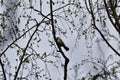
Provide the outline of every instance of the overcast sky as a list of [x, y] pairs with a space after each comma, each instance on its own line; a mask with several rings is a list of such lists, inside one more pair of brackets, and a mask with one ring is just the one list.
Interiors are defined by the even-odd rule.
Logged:
[[[68, 77], [70, 80], [74, 80], [75, 73], [74, 72], [73, 67], [78, 64], [80, 64], [83, 62], [81, 61], [90, 58], [88, 59], [95, 61], [94, 59], [103, 60], [103, 61], [107, 59], [109, 55], [114, 55], [114, 52], [107, 46], [105, 42], [103, 42], [101, 37], [98, 32], [92, 42], [88, 39], [89, 45], [93, 44], [92, 47], [93, 48], [87, 48], [87, 41], [85, 40], [85, 36], [81, 36], [81, 39], [79, 40], [77, 40], [77, 45], [76, 42], [77, 33], [75, 31], [72, 35], [70, 34], [72, 33], [68, 32], [65, 38], [63, 35], [57, 34], [58, 36], [62, 37], [62, 38], [65, 43], [69, 48], [70, 49], [67, 53], [64, 49], [62, 50], [66, 53], [65, 54], [70, 60], [68, 68]], [[53, 41], [52, 34], [51, 37], [46, 36], [46, 33], [42, 33], [40, 34], [42, 41], [38, 44], [43, 47], [37, 48], [35, 44], [34, 46], [37, 52], [41, 53], [46, 52], [50, 53], [55, 48], [50, 48], [48, 41], [48, 39]], [[48, 63], [50, 73], [53, 80], [63, 80], [63, 68], [60, 64], [56, 64], [59, 65], [58, 71], [53, 65], [49, 64]], [[86, 61], [86, 64], [80, 66], [78, 70], [79, 76], [79, 77], [84, 76], [85, 76], [90, 72], [92, 72], [94, 74], [98, 72], [99, 70], [97, 71], [93, 68], [94, 64], [88, 62], [88, 64]], [[9, 56], [9, 60], [11, 60], [12, 67], [13, 65], [14, 67], [17, 63], [13, 57], [14, 55], [14, 57], [18, 56], [14, 53], [16, 53], [13, 49], [9, 49], [6, 54]], [[43, 5], [42, 9], [44, 14], [46, 15], [49, 14], [50, 10], [49, 9], [49, 5], [45, 4], [46, 1], [50, 1], [48, 0], [44, 0], [42, 5]], [[25, 47], [26, 42], [28, 41], [29, 37], [27, 38], [28, 37], [21, 39], [17, 42], [20, 46]], [[24, 28], [26, 21], [26, 19], [22, 18], [21, 21], [22, 22], [18, 25], [20, 30], [22, 30]], [[112, 40], [108, 41], [118, 50], [118, 42], [112, 38], [109, 38]], [[41, 20], [36, 13], [32, 12], [34, 13], [29, 12], [32, 10], [28, 10], [28, 12], [26, 12], [38, 20]], [[119, 60], [119, 57], [115, 56], [113, 58], [108, 61], [108, 65], [109, 64], [115, 61], [115, 60]], [[22, 8], [19, 8], [18, 12], [17, 13], [19, 14], [15, 14], [16, 17], [20, 17], [18, 16], [25, 13], [23, 11], [22, 13]], [[116, 32], [115, 33], [115, 29], [111, 28], [110, 31], [113, 34], [118, 36]], [[43, 61], [39, 61], [37, 62], [41, 65], [39, 66], [45, 67], [45, 64], [41, 62]], [[37, 5], [38, 4], [33, 2], [33, 4], [35, 8], [40, 7]], [[35, 25], [35, 23], [30, 23], [29, 27]], [[10, 35], [6, 32], [5, 31], [5, 36], [9, 36]], [[59, 7], [58, 5], [55, 5], [54, 8], [55, 9]], [[64, 60], [65, 59], [61, 58], [62, 63], [64, 64]], [[51, 57], [47, 60], [51, 59], [54, 60], [54, 59], [55, 58]], [[66, 30], [68, 30], [68, 27], [65, 27], [65, 31]], [[8, 43], [8, 44], [12, 42], [11, 39]], [[11, 4], [8, 1], [7, 5]], [[28, 3], [28, 1], [26, 0], [25, 1]], [[38, 1], [40, 0], [36, 0], [36, 2]], [[87, 19], [88, 21], [89, 23], [89, 19]], [[0, 11], [2, 11], [1, 8]], [[109, 23], [110, 22], [106, 23], [109, 24]], [[52, 33], [50, 32], [49, 32], [50, 34]], [[11, 70], [14, 71], [14, 69]], [[3, 10], [5, 9], [4, 7]], [[77, 23], [77, 18], [76, 21]], [[59, 28], [61, 25], [60, 23], [60, 25]], [[63, 28], [64, 30], [64, 27], [62, 27]], [[4, 0], [6, 1], [8, 0]], [[13, 0], [15, 1], [17, 0]], [[98, 25], [100, 25], [99, 23]], [[102, 64], [101, 66], [103, 66]], [[39, 2], [38, 3], [39, 5]]]

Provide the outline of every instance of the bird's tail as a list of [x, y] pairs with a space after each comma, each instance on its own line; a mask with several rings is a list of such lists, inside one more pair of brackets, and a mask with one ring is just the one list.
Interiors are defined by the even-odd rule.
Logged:
[[70, 49], [66, 46], [64, 46], [64, 49], [67, 51]]

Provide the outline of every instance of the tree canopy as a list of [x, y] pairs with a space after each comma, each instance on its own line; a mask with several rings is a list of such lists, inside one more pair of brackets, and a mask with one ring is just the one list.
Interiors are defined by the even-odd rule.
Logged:
[[[102, 80], [109, 80], [120, 79], [119, 73], [120, 61], [120, 0], [0, 0], [0, 58], [0, 79], [5, 80]], [[69, 50], [66, 51], [57, 41], [57, 36], [62, 40]]]

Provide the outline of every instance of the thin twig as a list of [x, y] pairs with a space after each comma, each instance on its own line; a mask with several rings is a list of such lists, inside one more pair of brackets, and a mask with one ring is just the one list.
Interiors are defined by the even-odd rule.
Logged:
[[14, 80], [16, 80], [21, 67], [24, 62], [24, 60], [23, 60], [26, 53], [28, 47], [34, 35], [38, 29], [40, 25], [44, 20], [46, 18], [43, 18], [41, 22], [38, 24], [36, 24], [36, 28], [32, 34], [29, 40], [28, 41], [28, 42], [24, 50], [23, 49], [23, 54], [20, 60], [19, 66], [18, 67], [15, 73], [15, 75]]
[[91, 6], [90, 8], [91, 16], [93, 21], [93, 25], [95, 28], [99, 33], [108, 46], [119, 56], [120, 56], [120, 53], [116, 51], [113, 47], [106, 39], [102, 33], [98, 28], [96, 25], [95, 18], [93, 11], [91, 4], [92, 6], [92, 4], [90, 0], [89, 1], [89, 6]]
[[5, 79], [2, 80], [7, 80], [6, 77], [5, 68], [4, 70], [4, 65], [1, 60], [0, 58], [0, 63], [2, 70], [3, 74], [3, 78]]

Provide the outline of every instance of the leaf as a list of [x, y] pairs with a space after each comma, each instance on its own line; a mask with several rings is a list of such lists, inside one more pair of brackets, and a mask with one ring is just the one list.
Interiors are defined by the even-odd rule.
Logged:
[[20, 22], [20, 18], [18, 18], [18, 25]]
[[49, 25], [50, 23], [50, 21], [48, 20], [44, 22], [46, 23], [44, 24]]
[[68, 10], [69, 14], [71, 11], [69, 8]]
[[25, 60], [26, 63], [29, 63], [29, 59], [27, 57]]
[[44, 52], [41, 57], [41, 59], [43, 59], [47, 57], [47, 56], [46, 52]]
[[2, 7], [3, 4], [3, 0], [0, 1]]

